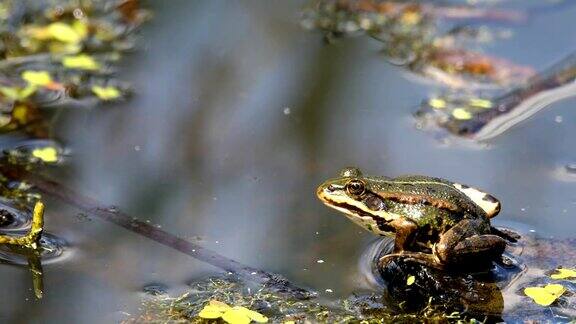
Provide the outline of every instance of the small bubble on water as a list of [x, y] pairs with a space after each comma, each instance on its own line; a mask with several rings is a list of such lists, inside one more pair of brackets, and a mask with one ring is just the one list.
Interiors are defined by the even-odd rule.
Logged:
[[283, 110], [284, 115], [289, 115], [291, 112], [291, 108], [287, 107], [286, 106]]
[[330, 293], [334, 292], [333, 291], [332, 289], [326, 289], [325, 292]]
[[563, 121], [563, 117], [559, 115], [554, 118], [556, 119], [554, 119], [556, 123], [562, 123]]
[[73, 14], [74, 18], [79, 19], [85, 18], [84, 17], [85, 15], [81, 8], [77, 8], [73, 10]]
[[324, 260], [320, 259], [316, 261], [317, 263], [321, 264], [325, 262]]
[[533, 229], [530, 229], [529, 232], [533, 233], [537, 232]]
[[140, 151], [141, 149], [142, 148], [138, 145], [134, 146], [134, 148], [135, 151]]

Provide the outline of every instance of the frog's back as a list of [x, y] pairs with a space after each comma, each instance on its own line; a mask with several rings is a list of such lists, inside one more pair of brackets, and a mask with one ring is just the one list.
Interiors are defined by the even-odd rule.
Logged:
[[474, 213], [480, 215], [484, 214], [490, 218], [496, 216], [500, 210], [501, 206], [500, 202], [490, 194], [476, 188], [439, 178], [417, 175], [405, 175], [392, 179], [393, 183], [397, 185], [401, 190], [415, 194], [422, 195], [426, 195], [441, 200], [453, 202], [457, 205]]

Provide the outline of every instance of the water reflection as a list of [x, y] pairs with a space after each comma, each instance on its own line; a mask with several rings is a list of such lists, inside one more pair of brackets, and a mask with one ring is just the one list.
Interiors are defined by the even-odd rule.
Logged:
[[[560, 182], [550, 174], [560, 161], [573, 161], [573, 101], [558, 103], [554, 110], [565, 118], [559, 128], [550, 115], [543, 114], [501, 138], [490, 142], [491, 150], [439, 145], [427, 134], [415, 130], [409, 112], [431, 91], [428, 85], [412, 83], [400, 70], [383, 62], [377, 54], [378, 44], [349, 40], [328, 48], [322, 45], [321, 36], [301, 31], [297, 16], [302, 3], [248, 3], [172, 1], [152, 3], [156, 21], [142, 33], [143, 49], [124, 68], [138, 93], [128, 104], [88, 112], [79, 110], [58, 121], [66, 128], [56, 133], [76, 152], [68, 168], [52, 172], [69, 185], [141, 219], [161, 226], [165, 231], [191, 239], [200, 237], [202, 245], [255, 267], [282, 273], [295, 282], [323, 292], [321, 297], [332, 298], [347, 295], [360, 287], [357, 262], [370, 236], [316, 201], [314, 190], [318, 184], [345, 165], [356, 165], [382, 175], [425, 174], [457, 180], [483, 188], [503, 201], [503, 211], [496, 222], [515, 221], [537, 230], [542, 236], [573, 237], [574, 188], [571, 182]], [[83, 222], [74, 217], [78, 211], [54, 203], [48, 214], [49, 224], [82, 252], [62, 264], [46, 267], [50, 278], [42, 304], [11, 301], [1, 310], [7, 314], [59, 314], [60, 318], [80, 321], [89, 318], [102, 320], [102, 315], [136, 311], [140, 304], [138, 291], [149, 282], [162, 282], [172, 289], [216, 269], [101, 221]], [[509, 43], [495, 45], [492, 49], [543, 67], [562, 53], [574, 34], [544, 20], [536, 20], [530, 25], [518, 27], [519, 36]], [[575, 11], [568, 9], [549, 18], [559, 22], [571, 22]], [[17, 276], [4, 269], [6, 278]]]

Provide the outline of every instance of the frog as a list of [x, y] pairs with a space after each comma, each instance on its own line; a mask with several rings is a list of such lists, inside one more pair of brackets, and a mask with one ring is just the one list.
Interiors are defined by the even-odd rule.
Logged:
[[504, 232], [492, 226], [490, 220], [501, 211], [501, 203], [494, 196], [474, 187], [439, 178], [420, 175], [406, 175], [393, 178], [382, 176], [365, 176], [358, 167], [347, 167], [340, 171], [338, 177], [327, 180], [318, 187], [316, 192], [317, 196], [324, 204], [345, 214], [350, 220], [376, 235], [385, 236], [394, 236], [394, 247], [392, 252], [379, 259], [379, 265], [383, 266], [395, 258], [399, 257], [438, 269], [456, 269], [463, 266], [475, 266], [486, 265], [501, 257], [509, 241], [515, 240]]

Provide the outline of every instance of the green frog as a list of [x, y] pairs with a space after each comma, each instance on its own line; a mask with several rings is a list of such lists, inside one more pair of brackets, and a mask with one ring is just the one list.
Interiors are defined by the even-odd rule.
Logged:
[[331, 179], [320, 185], [317, 190], [317, 196], [324, 204], [343, 213], [354, 222], [371, 232], [380, 235], [395, 235], [394, 248], [393, 252], [381, 258], [379, 262], [381, 267], [395, 257], [401, 257], [439, 269], [472, 265], [487, 264], [501, 256], [510, 237], [490, 225], [490, 219], [499, 213], [501, 206], [500, 202], [491, 195], [472, 187], [438, 178], [415, 175], [402, 176], [395, 178], [372, 176], [364, 176], [358, 168], [350, 167], [342, 170], [337, 178]]

